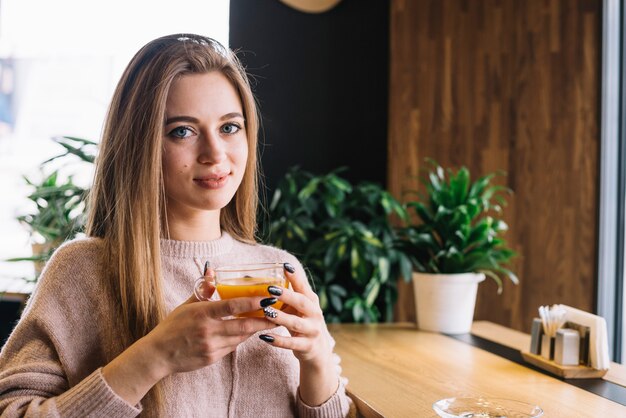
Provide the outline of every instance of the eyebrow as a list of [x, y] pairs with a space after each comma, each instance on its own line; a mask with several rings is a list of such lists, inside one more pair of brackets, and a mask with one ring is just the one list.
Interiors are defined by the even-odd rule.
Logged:
[[[164, 125], [168, 125], [172, 123], [179, 122], [184, 122], [199, 123], [199, 120], [197, 118], [189, 116], [174, 116], [176, 117], [167, 118]], [[231, 112], [220, 117], [220, 121], [229, 120], [229, 119], [238, 118], [244, 119], [243, 115], [238, 112]]]

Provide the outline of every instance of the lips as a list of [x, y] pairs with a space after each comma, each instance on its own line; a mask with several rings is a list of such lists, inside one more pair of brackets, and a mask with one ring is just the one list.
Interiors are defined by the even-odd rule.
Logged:
[[206, 176], [198, 177], [193, 179], [194, 183], [199, 186], [206, 189], [218, 189], [224, 186], [227, 182], [229, 177], [229, 173], [217, 173], [215, 174], [211, 174]]

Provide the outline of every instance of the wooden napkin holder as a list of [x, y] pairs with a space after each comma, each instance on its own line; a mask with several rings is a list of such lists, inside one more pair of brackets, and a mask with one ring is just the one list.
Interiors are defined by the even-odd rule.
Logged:
[[521, 355], [526, 362], [549, 372], [557, 376], [567, 379], [601, 378], [607, 373], [608, 369], [600, 370], [590, 367], [581, 365], [575, 366], [568, 366], [557, 364], [554, 360], [549, 360], [542, 356], [531, 353], [527, 351], [521, 351]]
[[[578, 354], [579, 360], [579, 365], [566, 365], [560, 364], [553, 360], [555, 357], [555, 341], [553, 336], [548, 345], [542, 345], [545, 341], [542, 323], [539, 318], [534, 318], [532, 326], [530, 348], [528, 351], [521, 350], [521, 355], [525, 361], [552, 374], [565, 379], [576, 379], [601, 378], [607, 373], [608, 369], [596, 369], [590, 366], [589, 350], [590, 342], [590, 328], [571, 322], [566, 322], [564, 325], [568, 328], [578, 330], [580, 337]], [[541, 355], [542, 351], [545, 355]]]

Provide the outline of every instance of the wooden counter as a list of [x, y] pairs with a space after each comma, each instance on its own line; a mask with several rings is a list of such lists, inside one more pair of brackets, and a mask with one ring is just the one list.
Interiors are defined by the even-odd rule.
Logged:
[[[444, 335], [418, 331], [412, 324], [374, 325], [343, 324], [328, 326], [336, 342], [336, 351], [342, 358], [343, 375], [349, 379], [348, 388], [362, 417], [437, 417], [431, 405], [439, 399], [458, 396], [478, 396], [513, 399], [539, 405], [545, 412], [545, 417], [611, 417], [626, 416], [626, 407], [563, 381], [533, 370], [466, 343]], [[515, 347], [519, 344], [526, 344], [525, 334], [487, 323], [475, 323], [473, 334]]]

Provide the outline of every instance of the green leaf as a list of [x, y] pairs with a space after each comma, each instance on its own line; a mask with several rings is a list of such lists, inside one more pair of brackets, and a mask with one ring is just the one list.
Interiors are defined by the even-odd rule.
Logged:
[[456, 205], [462, 205], [465, 201], [468, 194], [469, 180], [469, 172], [466, 167], [462, 167], [457, 173], [456, 176], [452, 177], [450, 181], [450, 187], [454, 196], [454, 200]]
[[477, 199], [482, 200], [485, 187], [486, 188], [490, 184], [491, 180], [495, 175], [495, 173], [491, 173], [478, 179], [470, 188], [469, 197]]
[[74, 141], [79, 143], [83, 145], [93, 145], [97, 147], [98, 143], [84, 138], [75, 137], [71, 136], [63, 136], [61, 137], [54, 137], [53, 140], [60, 143], [61, 142], [67, 139], [68, 140]]
[[[61, 137], [57, 137], [51, 138], [56, 142], [64, 148], [65, 148], [65, 153], [50, 158], [41, 163], [41, 166], [45, 166], [52, 161], [69, 155], [73, 155], [79, 157], [79, 159], [85, 162], [92, 163], [95, 161], [97, 143], [86, 139], [68, 136]], [[79, 144], [74, 145], [69, 142], [74, 142]]]
[[491, 278], [495, 281], [498, 287], [497, 294], [501, 294], [503, 290], [503, 285], [502, 281], [499, 276], [495, 274], [495, 273], [489, 270], [479, 270], [478, 272], [482, 273]]
[[368, 307], [373, 306], [374, 302], [378, 296], [380, 289], [380, 282], [373, 277], [366, 286], [364, 295], [365, 299], [365, 305]]
[[426, 224], [430, 224], [434, 222], [434, 217], [426, 208], [421, 202], [411, 202], [407, 204], [408, 207], [413, 209], [422, 221], [422, 222]]
[[387, 196], [383, 195], [380, 202], [386, 214], [390, 214], [393, 210], [393, 206], [390, 200], [389, 196]]
[[409, 217], [408, 213], [404, 207], [396, 201], [393, 205], [393, 210], [396, 214], [403, 222], [407, 222], [409, 221]]
[[307, 237], [305, 231], [295, 222], [290, 222], [290, 224], [291, 228], [296, 235], [303, 241], [307, 241]]
[[358, 250], [354, 245], [351, 250], [351, 265], [352, 277], [357, 278], [358, 276], [358, 272], [360, 261], [360, 256]]
[[324, 202], [324, 208], [325, 206], [327, 212], [330, 216], [334, 218], [338, 215], [339, 211], [337, 207], [334, 203], [327, 200], [325, 201]]
[[519, 280], [517, 276], [511, 271], [507, 269], [502, 267], [498, 267], [497, 270], [498, 271], [501, 273], [505, 274], [515, 285], [519, 284]]
[[505, 193], [511, 191], [507, 187], [503, 186], [496, 185], [496, 186], [487, 187], [483, 192], [482, 197], [483, 200], [485, 200], [489, 201], [497, 195], [495, 194], [499, 192], [503, 192]]
[[401, 252], [400, 251], [399, 256], [400, 268], [401, 274], [405, 281], [406, 282], [410, 282], [412, 277], [412, 270], [413, 272], [412, 264], [410, 259], [405, 253]]
[[34, 255], [30, 257], [23, 257], [9, 258], [4, 260], [4, 261], [9, 262], [17, 262], [28, 261], [35, 262], [46, 261], [50, 258], [51, 254], [51, 252], [46, 252], [48, 253], [38, 255]]
[[280, 200], [282, 195], [282, 191], [279, 189], [278, 189], [274, 192], [270, 206], [270, 211], [275, 211]]
[[327, 233], [323, 235], [324, 240], [328, 241], [332, 241], [333, 240], [344, 233], [340, 230], [332, 230], [332, 232]]
[[364, 241], [371, 245], [375, 247], [382, 248], [383, 246], [382, 242], [378, 239], [370, 232], [369, 234], [364, 234], [361, 236], [363, 240]]
[[384, 283], [389, 279], [390, 271], [391, 266], [388, 258], [384, 257], [380, 257], [378, 260], [378, 267], [380, 275], [380, 283]]
[[340, 297], [345, 298], [347, 295], [347, 291], [341, 286], [337, 284], [333, 284], [329, 286], [330, 292], [337, 295]]
[[335, 176], [331, 176], [329, 180], [335, 187], [344, 192], [349, 193], [352, 191], [352, 186], [345, 180], [339, 177]]
[[430, 180], [430, 184], [432, 188], [435, 192], [440, 191], [442, 188], [441, 181], [439, 180], [443, 180], [443, 176], [442, 175], [438, 176], [434, 173], [431, 172], [429, 175]]
[[338, 245], [337, 250], [337, 257], [338, 259], [342, 259], [344, 256], [346, 252], [347, 246], [345, 242], [342, 242]]
[[[318, 291], [317, 293], [319, 297], [320, 308], [324, 311], [327, 309], [328, 305], [328, 297], [326, 291], [321, 290], [323, 291]], [[340, 311], [340, 309], [337, 310]]]
[[338, 252], [339, 242], [335, 241], [327, 248], [324, 258], [324, 264], [330, 268], [334, 268], [337, 263], [340, 259], [341, 258], [336, 257], [336, 256]]
[[330, 293], [330, 301], [332, 306], [334, 310], [338, 312], [342, 312], [343, 308], [343, 302], [339, 294], [334, 293]]
[[508, 230], [508, 226], [504, 221], [500, 220], [496, 220], [493, 225], [493, 229], [499, 232], [502, 231], [506, 231]]
[[298, 197], [301, 201], [304, 200], [308, 199], [316, 191], [321, 180], [322, 179], [316, 178], [314, 178], [309, 181], [309, 183], [299, 192]]
[[363, 319], [364, 315], [364, 311], [362, 301], [359, 300], [358, 299], [352, 308], [352, 314], [355, 322], [361, 322]]

